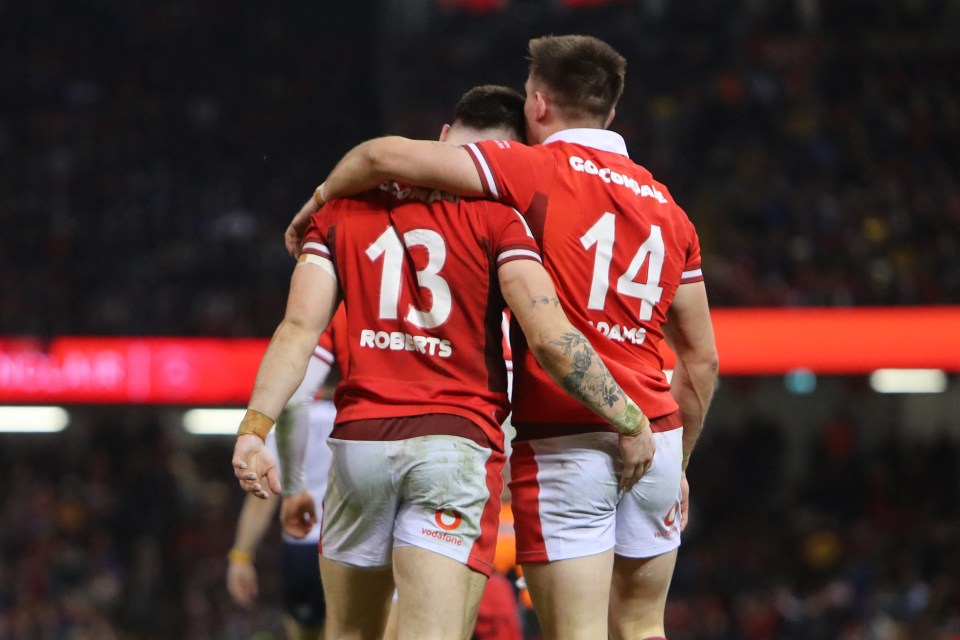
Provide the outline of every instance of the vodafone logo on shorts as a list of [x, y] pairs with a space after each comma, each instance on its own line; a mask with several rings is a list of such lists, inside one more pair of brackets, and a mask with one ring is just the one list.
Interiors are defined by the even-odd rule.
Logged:
[[445, 531], [453, 531], [458, 527], [462, 521], [462, 517], [456, 510], [445, 510], [441, 509], [436, 511], [435, 516], [435, 521], [438, 526]]
[[453, 531], [459, 527], [462, 521], [462, 517], [460, 513], [454, 510], [446, 509], [440, 509], [435, 512], [434, 521], [442, 531], [431, 530], [425, 527], [421, 527], [421, 534], [434, 538], [443, 542], [460, 546], [464, 544], [461, 538], [446, 532]]

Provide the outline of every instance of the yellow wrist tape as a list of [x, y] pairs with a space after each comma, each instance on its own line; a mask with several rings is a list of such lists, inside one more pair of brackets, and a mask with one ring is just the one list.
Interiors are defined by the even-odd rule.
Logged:
[[637, 405], [633, 401], [628, 399], [626, 406], [620, 415], [613, 421], [613, 425], [619, 434], [629, 436], [634, 436], [640, 434], [643, 430], [649, 426], [649, 419], [645, 416]]
[[252, 565], [254, 557], [252, 553], [236, 548], [232, 548], [227, 555], [228, 559], [231, 563], [245, 565]]
[[682, 456], [682, 460], [681, 467], [683, 471], [686, 471], [690, 461], [691, 453], [685, 451]]
[[248, 408], [240, 424], [237, 435], [239, 436], [249, 434], [256, 435], [265, 442], [267, 436], [274, 424], [275, 420], [258, 411]]

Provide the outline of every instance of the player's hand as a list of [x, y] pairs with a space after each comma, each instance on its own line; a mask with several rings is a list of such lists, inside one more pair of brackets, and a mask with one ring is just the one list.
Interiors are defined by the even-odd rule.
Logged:
[[682, 533], [688, 524], [689, 514], [689, 493], [690, 489], [685, 470], [681, 477], [681, 510], [682, 516], [680, 526], [680, 530]]
[[281, 494], [281, 484], [279, 478], [277, 463], [272, 453], [265, 447], [264, 442], [255, 434], [246, 434], [237, 437], [232, 463], [235, 475], [238, 479], [242, 489], [260, 498], [265, 499], [269, 497], [265, 485], [275, 494]]
[[645, 428], [637, 435], [619, 435], [619, 445], [623, 466], [619, 486], [621, 492], [630, 490], [651, 467], [656, 448], [650, 428]]
[[227, 589], [234, 601], [244, 608], [248, 608], [258, 596], [258, 580], [256, 570], [252, 563], [244, 563], [230, 562], [227, 571]]
[[319, 209], [315, 200], [312, 196], [306, 202], [301, 209], [295, 216], [286, 230], [284, 236], [285, 247], [289, 254], [295, 258], [299, 256], [304, 235], [312, 217]]
[[280, 519], [283, 530], [289, 535], [297, 539], [301, 539], [305, 537], [317, 522], [315, 503], [310, 493], [305, 490], [297, 494], [284, 497], [281, 506]]

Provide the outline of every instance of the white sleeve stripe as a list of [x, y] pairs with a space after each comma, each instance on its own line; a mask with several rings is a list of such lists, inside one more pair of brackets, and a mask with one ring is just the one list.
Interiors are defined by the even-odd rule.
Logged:
[[330, 251], [325, 245], [315, 242], [307, 242], [302, 246], [302, 251], [311, 250], [316, 251], [326, 256], [330, 256]]
[[524, 249], [515, 249], [513, 250], [508, 250], [503, 252], [498, 255], [497, 260], [498, 264], [506, 260], [518, 257], [524, 257], [533, 259], [538, 262], [542, 262], [541, 256], [537, 252]]
[[524, 217], [516, 208], [512, 209], [519, 218], [525, 229], [528, 237], [532, 238], [534, 237], [531, 230], [526, 221]]
[[496, 184], [489, 166], [485, 158], [475, 143], [470, 143], [465, 146], [482, 169], [480, 178], [486, 183], [488, 190], [494, 198], [499, 199], [500, 196], [497, 189]]
[[333, 263], [330, 259], [307, 253], [303, 253], [301, 256], [301, 260], [298, 264], [298, 266], [306, 264], [313, 264], [323, 268], [336, 282], [337, 278]]
[[332, 365], [335, 359], [332, 353], [327, 350], [321, 346], [317, 345], [314, 350], [313, 356], [328, 364]]
[[702, 277], [702, 269], [697, 269], [693, 270], [682, 272], [681, 279], [685, 279], [695, 277]]

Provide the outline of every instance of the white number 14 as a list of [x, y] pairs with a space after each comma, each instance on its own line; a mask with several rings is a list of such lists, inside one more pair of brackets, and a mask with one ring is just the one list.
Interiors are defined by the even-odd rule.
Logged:
[[[664, 259], [665, 250], [661, 229], [658, 225], [651, 225], [650, 235], [640, 246], [627, 269], [618, 279], [616, 288], [617, 292], [625, 296], [640, 299], [639, 320], [651, 320], [654, 306], [660, 301], [663, 290], [659, 285]], [[586, 251], [596, 246], [590, 293], [587, 308], [595, 310], [604, 309], [609, 287], [610, 269], [615, 241], [616, 227], [616, 214], [606, 211], [600, 218], [579, 240]], [[641, 284], [635, 281], [640, 270], [649, 257], [649, 262], [646, 282]]]

